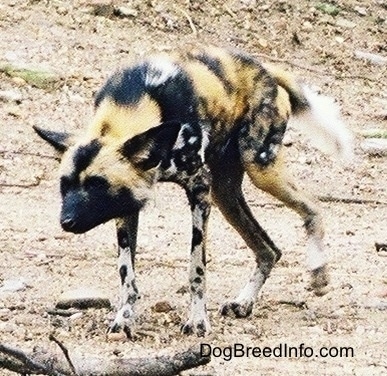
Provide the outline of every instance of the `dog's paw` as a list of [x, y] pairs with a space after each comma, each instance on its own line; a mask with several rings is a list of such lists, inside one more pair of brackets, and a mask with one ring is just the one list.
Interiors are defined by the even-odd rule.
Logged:
[[208, 318], [206, 315], [203, 317], [193, 318], [188, 320], [185, 324], [183, 324], [181, 328], [181, 332], [186, 335], [196, 334], [199, 337], [203, 337], [211, 333], [211, 326], [209, 322]]
[[314, 291], [315, 295], [319, 296], [323, 296], [327, 293], [329, 289], [327, 287], [329, 283], [329, 276], [328, 269], [326, 265], [322, 265], [324, 266], [318, 268], [311, 271], [311, 278], [310, 289]]
[[242, 318], [247, 317], [251, 315], [254, 303], [251, 301], [245, 300], [247, 301], [238, 302], [234, 301], [230, 302], [227, 302], [221, 306], [220, 310], [220, 314], [224, 316], [233, 316], [237, 318]]
[[114, 320], [107, 330], [108, 334], [113, 333], [117, 333], [121, 332], [125, 333], [125, 334], [128, 339], [132, 339], [132, 333], [131, 328], [133, 324], [133, 311], [132, 307], [128, 304], [126, 304], [118, 311]]

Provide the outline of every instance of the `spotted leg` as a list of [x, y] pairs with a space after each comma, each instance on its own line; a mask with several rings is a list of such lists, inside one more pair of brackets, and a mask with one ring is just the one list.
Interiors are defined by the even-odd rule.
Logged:
[[203, 166], [196, 175], [187, 180], [184, 184], [191, 208], [193, 229], [192, 233], [191, 254], [189, 278], [191, 305], [189, 319], [182, 327], [182, 333], [187, 334], [195, 333], [198, 336], [203, 336], [209, 333], [211, 329], [207, 314], [206, 303], [206, 256], [205, 252], [206, 244], [206, 234], [208, 218], [210, 213], [210, 181], [209, 174]]
[[119, 254], [118, 259], [118, 268], [121, 281], [120, 294], [120, 300], [119, 307], [114, 320], [109, 329], [109, 331], [114, 333], [123, 330], [128, 338], [131, 338], [131, 328], [134, 312], [134, 306], [139, 296], [135, 281], [135, 275], [134, 270], [137, 235], [139, 213], [138, 212], [126, 217], [117, 219], [116, 222], [118, 245], [118, 250]]

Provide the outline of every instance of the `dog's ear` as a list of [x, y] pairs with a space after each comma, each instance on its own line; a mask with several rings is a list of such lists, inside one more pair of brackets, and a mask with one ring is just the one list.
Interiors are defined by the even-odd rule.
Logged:
[[122, 155], [139, 168], [145, 171], [155, 167], [160, 163], [170, 158], [170, 154], [176, 141], [181, 128], [181, 123], [174, 121], [169, 121], [161, 124], [156, 127], [150, 129], [145, 132], [134, 137], [126, 141], [123, 146], [121, 151]]
[[63, 154], [71, 145], [72, 135], [68, 133], [64, 132], [59, 132], [47, 130], [41, 128], [36, 126], [33, 126], [33, 128], [38, 135], [43, 139], [46, 141], [58, 151]]

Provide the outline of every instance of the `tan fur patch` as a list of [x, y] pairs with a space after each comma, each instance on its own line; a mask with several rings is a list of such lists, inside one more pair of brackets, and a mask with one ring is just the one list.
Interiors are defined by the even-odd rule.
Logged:
[[283, 87], [279, 86], [278, 88], [278, 92], [276, 100], [276, 104], [278, 109], [279, 115], [285, 120], [286, 120], [290, 117], [291, 113], [291, 107], [288, 93]]
[[112, 192], [115, 192], [121, 188], [130, 187], [131, 190], [136, 199], [141, 200], [149, 197], [149, 193], [154, 181], [155, 175], [155, 171], [150, 170], [145, 172], [137, 169], [134, 165], [122, 157], [116, 148], [110, 145], [106, 145], [95, 158], [92, 164], [79, 174], [80, 180], [83, 181], [88, 176], [100, 176], [105, 178], [109, 182]]
[[93, 120], [89, 127], [87, 135], [88, 139], [98, 138], [104, 143], [108, 144], [121, 143], [151, 128], [159, 125], [161, 121], [161, 113], [158, 103], [145, 94], [138, 104], [130, 106], [121, 106], [108, 99], [103, 101], [97, 110]]
[[[252, 104], [251, 102], [257, 102], [261, 99], [260, 91], [253, 79], [257, 72], [252, 67], [244, 66], [239, 62], [226, 50], [218, 48], [212, 48], [204, 53], [220, 62], [225, 79], [232, 89], [231, 92], [227, 92], [223, 82], [206, 65], [199, 61], [191, 60], [186, 61], [183, 68], [188, 72], [194, 84], [195, 90], [199, 97], [203, 99], [200, 110], [203, 116], [218, 121], [214, 124], [213, 135], [222, 132], [226, 133], [231, 130], [234, 125], [236, 120], [241, 117]], [[199, 56], [204, 52], [200, 50], [195, 50], [190, 52], [191, 56]]]

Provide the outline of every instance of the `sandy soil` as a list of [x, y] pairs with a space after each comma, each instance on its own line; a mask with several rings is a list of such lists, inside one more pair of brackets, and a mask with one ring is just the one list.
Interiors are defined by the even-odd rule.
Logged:
[[[33, 133], [32, 124], [77, 132], [87, 123], [92, 113], [92, 95], [113, 70], [152, 50], [167, 50], [190, 43], [198, 43], [234, 46], [260, 56], [263, 61], [276, 60], [339, 101], [346, 121], [356, 134], [371, 128], [386, 129], [386, 67], [355, 58], [354, 51], [360, 50], [387, 56], [387, 10], [384, 1], [333, 0], [339, 14], [331, 15], [315, 2], [301, 0], [296, 3], [284, 1], [132, 1], [115, 3], [131, 8], [133, 15], [126, 18], [97, 16], [86, 1], [31, 1], [3, 0], [0, 5], [0, 43], [1, 59], [51, 70], [64, 79], [48, 89], [39, 89], [0, 72], [0, 90], [16, 90], [21, 96], [20, 100], [0, 102], [0, 282], [23, 277], [28, 287], [18, 292], [0, 294], [0, 341], [26, 349], [49, 342], [48, 335], [53, 332], [73, 351], [77, 349], [109, 357], [140, 356], [157, 352], [171, 353], [202, 341], [218, 347], [238, 343], [248, 346], [306, 345], [313, 348], [353, 346], [355, 357], [237, 358], [230, 361], [215, 357], [208, 366], [184, 374], [189, 375], [272, 375], [287, 374], [348, 375], [381, 375], [387, 373], [385, 351], [387, 334], [386, 313], [380, 292], [387, 289], [387, 258], [377, 255], [374, 242], [386, 243], [387, 195], [386, 189], [387, 159], [368, 156], [359, 146], [362, 137], [357, 136], [356, 159], [351, 166], [343, 167], [310, 147], [304, 138], [291, 131], [292, 146], [287, 148], [289, 166], [303, 187], [316, 195], [358, 199], [359, 203], [321, 202], [326, 225], [326, 241], [332, 273], [331, 291], [320, 299], [307, 291], [308, 276], [304, 262], [305, 238], [301, 221], [297, 216], [245, 182], [245, 193], [258, 219], [285, 253], [265, 285], [252, 317], [240, 320], [220, 317], [217, 312], [219, 305], [234, 296], [242, 286], [252, 266], [252, 255], [240, 239], [214, 208], [210, 224], [208, 277], [209, 305], [213, 334], [201, 340], [179, 334], [180, 322], [186, 318], [189, 295], [176, 292], [187, 283], [188, 253], [190, 237], [190, 215], [183, 192], [173, 185], [160, 185], [141, 218], [137, 273], [142, 298], [138, 307], [137, 334], [134, 342], [107, 342], [105, 332], [114, 310], [88, 310], [76, 321], [47, 315], [62, 291], [79, 286], [92, 286], [103, 290], [116, 304], [119, 281], [116, 269], [114, 225], [110, 223], [79, 236], [63, 233], [58, 222], [59, 206], [56, 154]], [[167, 313], [158, 313], [151, 309], [157, 302], [166, 300], [175, 308]], [[0, 369], [1, 376], [10, 374]]]

